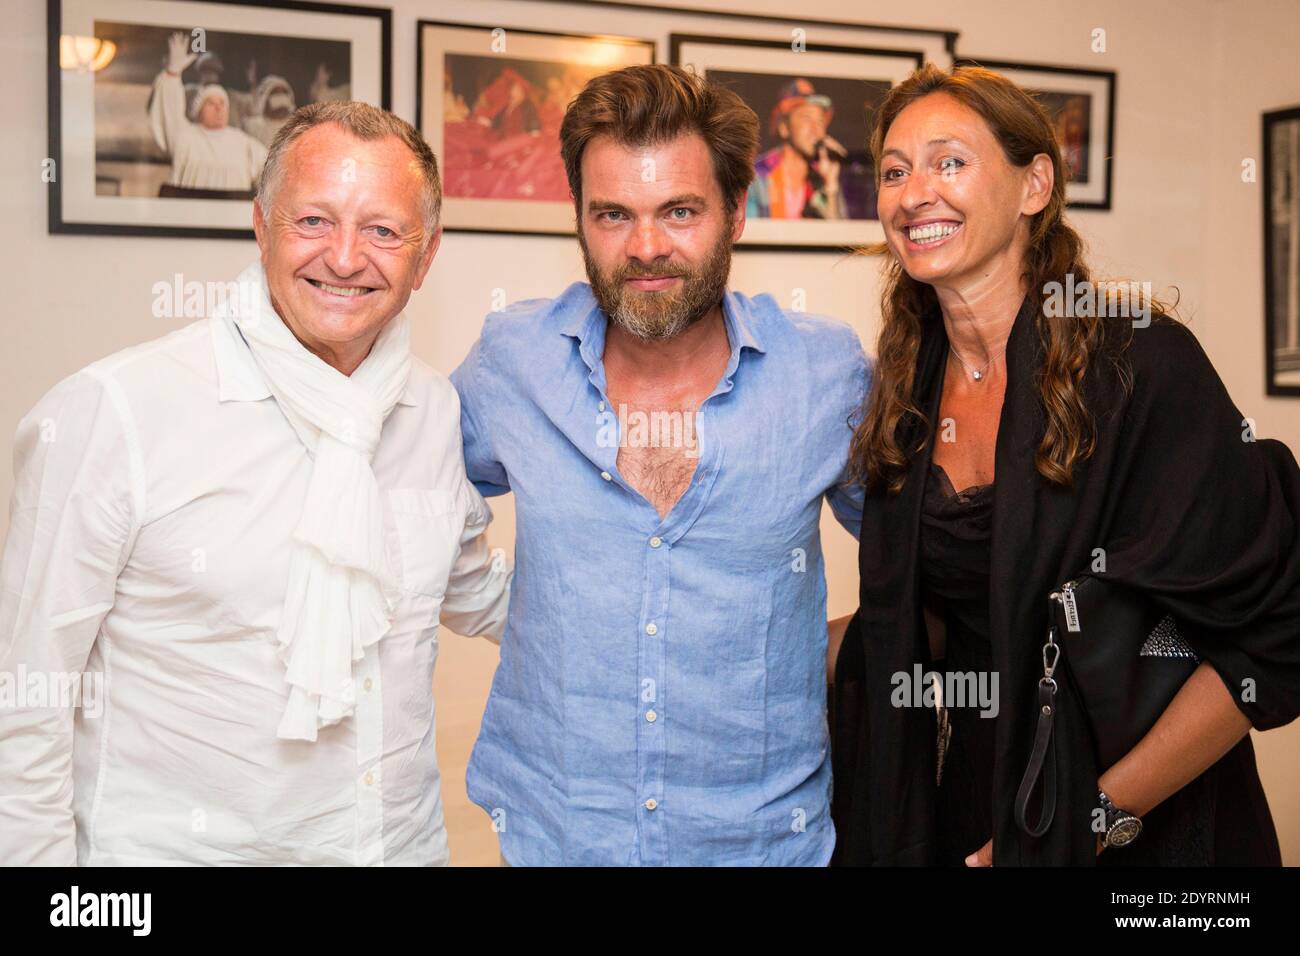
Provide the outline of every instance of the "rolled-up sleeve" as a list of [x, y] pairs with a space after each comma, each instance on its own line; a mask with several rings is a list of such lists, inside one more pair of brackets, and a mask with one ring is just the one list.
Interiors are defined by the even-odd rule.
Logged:
[[[1285, 445], [1270, 439], [1256, 442], [1259, 456], [1265, 464], [1261, 487], [1254, 497], [1261, 526], [1254, 529], [1254, 548], [1241, 552], [1255, 562], [1226, 562], [1217, 583], [1231, 584], [1234, 574], [1258, 579], [1259, 601], [1244, 620], [1239, 618], [1226, 628], [1204, 618], [1181, 622], [1183, 634], [1199, 655], [1215, 669], [1238, 708], [1259, 732], [1284, 726], [1300, 715], [1300, 538], [1296, 538], [1300, 511], [1300, 476], [1295, 459]], [[1226, 493], [1240, 493], [1235, 487]]]
[[1250, 420], [1235, 406], [1206, 354], [1189, 329], [1167, 321], [1138, 331], [1133, 336], [1133, 393], [1125, 412], [1123, 440], [1110, 496], [1116, 507], [1111, 540], [1105, 550], [1108, 574], [1146, 592], [1177, 619], [1180, 632], [1219, 675], [1236, 705], [1257, 731], [1283, 726], [1300, 714], [1300, 471], [1291, 452], [1280, 442], [1255, 438]]
[[10, 513], [10, 525], [0, 564], [0, 680], [10, 684], [7, 694], [0, 685], [0, 865], [74, 865], [76, 860], [71, 773], [75, 698], [52, 690], [84, 686], [84, 668], [104, 618], [113, 606], [117, 580], [134, 540], [143, 503], [143, 480], [138, 449], [125, 404], [113, 381], [86, 370], [54, 387], [20, 423], [14, 445], [15, 486]]
[[481, 383], [483, 362], [486, 345], [484, 339], [480, 338], [450, 378], [459, 395], [461, 404], [461, 425], [466, 467], [469, 479], [483, 495], [491, 496], [504, 494], [510, 492], [509, 479], [503, 466], [494, 453]]
[[500, 644], [506, 618], [513, 567], [502, 549], [489, 547], [486, 530], [492, 519], [492, 513], [486, 502], [466, 479], [462, 484], [459, 495], [466, 517], [458, 554], [451, 570], [442, 607], [441, 620], [457, 633], [469, 636], [481, 636]]
[[843, 435], [846, 465], [836, 485], [827, 491], [826, 498], [837, 520], [856, 539], [860, 539], [865, 488], [853, 476], [852, 462], [847, 461], [852, 436], [860, 421], [872, 380], [872, 364], [864, 352], [855, 331], [847, 330], [847, 339], [842, 354], [849, 363], [848, 370], [839, 378], [843, 388], [837, 398], [844, 414], [845, 428]]

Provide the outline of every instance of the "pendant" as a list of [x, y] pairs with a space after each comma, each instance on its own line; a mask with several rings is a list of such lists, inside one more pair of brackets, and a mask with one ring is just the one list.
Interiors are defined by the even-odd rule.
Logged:
[[974, 371], [972, 374], [973, 380], [978, 381], [983, 378], [983, 373], [980, 371]]

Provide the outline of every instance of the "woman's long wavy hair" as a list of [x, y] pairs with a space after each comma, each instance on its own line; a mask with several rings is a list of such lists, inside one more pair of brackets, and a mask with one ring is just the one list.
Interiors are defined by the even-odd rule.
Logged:
[[[1032, 219], [1023, 277], [1028, 291], [1047, 296], [1050, 282], [1064, 283], [1071, 274], [1076, 287], [1091, 281], [1081, 238], [1064, 219], [1066, 170], [1048, 114], [1030, 95], [999, 74], [979, 67], [960, 67], [950, 73], [928, 64], [890, 91], [878, 111], [869, 146], [878, 172], [885, 138], [894, 120], [907, 106], [928, 95], [945, 92], [983, 117], [1012, 165], [1023, 169], [1040, 153], [1050, 156], [1055, 176], [1050, 201]], [[850, 446], [851, 470], [869, 489], [901, 489], [909, 459], [924, 449], [931, 428], [914, 400], [915, 379], [925, 317], [940, 314], [934, 287], [911, 278], [884, 242], [864, 249], [869, 254], [887, 254], [882, 295], [883, 325], [879, 336], [873, 385]], [[1036, 453], [1036, 469], [1050, 482], [1068, 487], [1075, 464], [1093, 453], [1096, 429], [1080, 389], [1085, 373], [1099, 351], [1111, 320], [1095, 317], [1046, 317], [1039, 307], [1036, 324], [1045, 356], [1037, 382], [1047, 423]], [[922, 436], [904, 447], [903, 434]]]

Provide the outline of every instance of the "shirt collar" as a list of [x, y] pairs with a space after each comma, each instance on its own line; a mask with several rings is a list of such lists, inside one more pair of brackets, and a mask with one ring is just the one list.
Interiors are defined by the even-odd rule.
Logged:
[[[260, 401], [273, 396], [242, 335], [232, 319], [225, 315], [213, 315], [209, 320], [213, 343], [218, 383], [218, 398], [219, 402], [234, 401]], [[409, 375], [402, 395], [397, 402], [401, 405], [415, 406], [419, 404]]]
[[575, 283], [576, 289], [572, 286], [560, 297], [563, 301], [580, 290], [586, 290], [586, 297], [577, 297], [573, 308], [567, 310], [568, 314], [561, 326], [561, 334], [578, 340], [581, 347], [597, 339], [601, 348], [597, 353], [598, 357], [603, 351], [603, 344], [606, 319], [589, 288], [580, 283]]
[[748, 348], [761, 353], [766, 353], [755, 319], [756, 303], [728, 289], [724, 294], [723, 305], [724, 318], [732, 348], [733, 358], [738, 356], [741, 349]]
[[218, 400], [222, 402], [229, 401], [258, 401], [271, 397], [271, 393], [253, 358], [250, 350], [232, 319], [223, 315], [216, 315], [209, 319], [213, 342], [218, 384]]

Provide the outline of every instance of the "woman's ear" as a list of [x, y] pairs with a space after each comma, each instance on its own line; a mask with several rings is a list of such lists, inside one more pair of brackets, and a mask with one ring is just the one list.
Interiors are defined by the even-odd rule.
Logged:
[[1026, 189], [1021, 210], [1022, 214], [1031, 216], [1041, 211], [1049, 203], [1054, 186], [1055, 174], [1051, 157], [1044, 153], [1039, 153], [1034, 156], [1025, 172], [1025, 185]]

